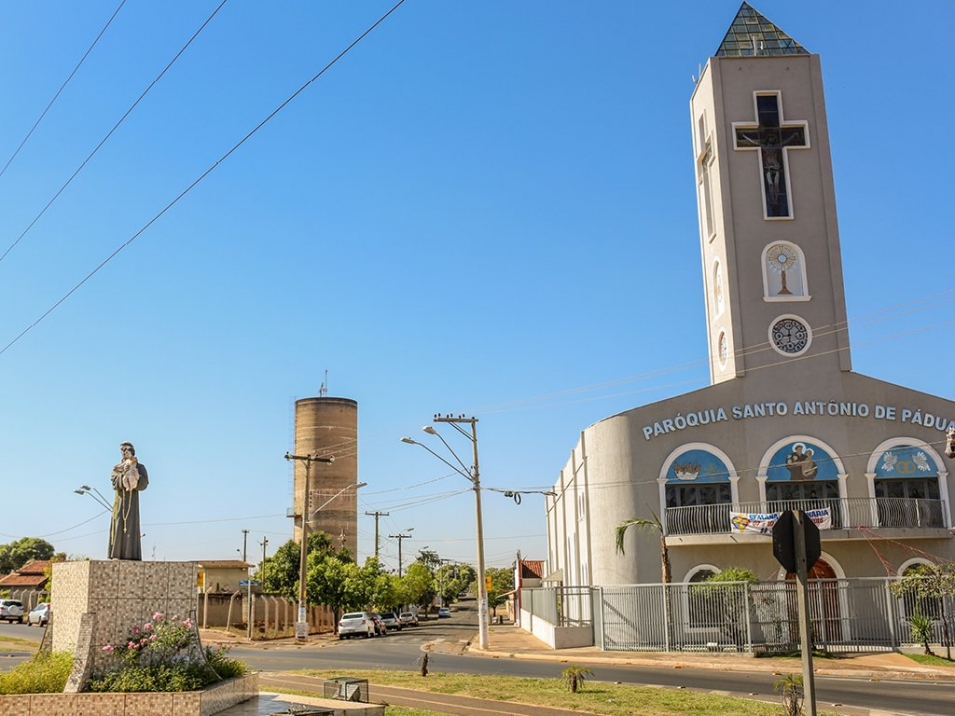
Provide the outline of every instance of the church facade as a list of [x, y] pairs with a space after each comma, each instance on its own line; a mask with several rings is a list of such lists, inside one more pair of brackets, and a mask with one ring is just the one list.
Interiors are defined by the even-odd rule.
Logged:
[[716, 55], [708, 60], [690, 101], [710, 363], [710, 387], [614, 415], [584, 429], [545, 504], [551, 581], [588, 587], [661, 583], [660, 533], [655, 529], [628, 529], [622, 553], [615, 548], [615, 526], [634, 517], [658, 523], [667, 548], [673, 582], [694, 582], [727, 568], [745, 568], [768, 580], [787, 578], [773, 556], [770, 530], [776, 513], [804, 508], [821, 528], [822, 556], [809, 576], [817, 578], [884, 577], [935, 559], [955, 560], [951, 497], [955, 488], [944, 452], [947, 431], [955, 425], [955, 402], [852, 372], [834, 189], [820, 60], [744, 2]]

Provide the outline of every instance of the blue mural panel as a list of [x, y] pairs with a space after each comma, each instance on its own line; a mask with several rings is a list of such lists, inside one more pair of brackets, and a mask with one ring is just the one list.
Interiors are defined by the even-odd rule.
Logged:
[[788, 481], [801, 482], [835, 480], [839, 477], [835, 462], [827, 450], [814, 442], [806, 441], [794, 441], [779, 448], [772, 456], [767, 473], [768, 481]]
[[704, 449], [689, 449], [678, 456], [671, 464], [666, 473], [666, 482], [677, 482], [681, 483], [690, 482], [729, 482], [729, 471], [724, 461], [712, 453]]
[[938, 475], [938, 468], [935, 462], [923, 448], [913, 446], [904, 445], [894, 447], [884, 452], [878, 461], [876, 469], [876, 477], [883, 478], [934, 477]]

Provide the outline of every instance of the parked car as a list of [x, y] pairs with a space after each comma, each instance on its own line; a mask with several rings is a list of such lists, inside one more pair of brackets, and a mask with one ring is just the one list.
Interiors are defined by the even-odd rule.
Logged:
[[402, 625], [397, 615], [393, 612], [389, 612], [381, 615], [384, 625], [389, 629], [399, 631], [402, 629]]
[[51, 608], [49, 603], [44, 602], [38, 604], [34, 609], [29, 612], [27, 619], [28, 626], [32, 626], [33, 624], [37, 624], [42, 627], [45, 627], [49, 621], [50, 617]]
[[6, 621], [10, 623], [16, 622], [21, 624], [23, 621], [24, 609], [22, 604], [19, 600], [7, 599], [2, 599], [0, 602], [0, 620]]
[[398, 618], [401, 625], [404, 626], [418, 626], [418, 619], [416, 615], [412, 612], [401, 612]]
[[374, 636], [376, 632], [375, 622], [372, 616], [366, 612], [352, 612], [343, 614], [339, 622], [338, 629], [339, 639], [355, 636], [362, 636], [366, 638]]
[[369, 612], [374, 622], [375, 628], [375, 634], [383, 636], [387, 635], [387, 627], [384, 621], [379, 613], [373, 612]]
[[438, 618], [450, 618], [451, 614], [450, 609], [446, 607], [440, 607], [438, 610]]

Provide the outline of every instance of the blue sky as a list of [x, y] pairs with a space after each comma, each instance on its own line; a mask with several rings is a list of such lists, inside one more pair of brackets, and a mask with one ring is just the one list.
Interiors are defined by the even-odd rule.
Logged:
[[[158, 559], [233, 558], [248, 528], [250, 558], [267, 535], [270, 553], [290, 536], [291, 470], [282, 455], [291, 448], [294, 400], [316, 394], [328, 370], [329, 394], [359, 401], [360, 558], [373, 552], [374, 521], [363, 512], [383, 510], [383, 535], [414, 528], [403, 554], [427, 547], [451, 559], [474, 560], [473, 494], [465, 480], [399, 438], [419, 433], [437, 411], [477, 415], [483, 484], [498, 489], [548, 489], [585, 426], [614, 413], [707, 385], [708, 371], [688, 103], [697, 69], [714, 52], [740, 6], [735, 2], [407, 2], [21, 339], [16, 338], [389, 9], [391, 2], [229, 1], [0, 265], [0, 542], [39, 535], [71, 554], [105, 558], [109, 516], [73, 489], [85, 483], [107, 492], [120, 441], [131, 440], [151, 474], [143, 499], [144, 555]], [[903, 11], [897, 3], [763, 0], [756, 8], [823, 60], [855, 371], [951, 399], [952, 328], [952, 162], [949, 35], [955, 4], [934, 0]], [[68, 178], [220, 2], [129, 0], [0, 180], [0, 253], [11, 247]], [[4, 2], [0, 58], [0, 167], [6, 162], [120, 2]], [[488, 565], [546, 556], [543, 497], [528, 494], [520, 505], [491, 490], [483, 496]], [[397, 543], [385, 538], [382, 557], [396, 568]]]

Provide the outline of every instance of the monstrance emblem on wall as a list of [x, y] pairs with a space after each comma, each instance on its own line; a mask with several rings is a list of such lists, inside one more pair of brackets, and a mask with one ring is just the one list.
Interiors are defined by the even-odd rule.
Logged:
[[779, 273], [781, 281], [781, 287], [777, 295], [791, 295], [791, 291], [787, 288], [787, 271], [792, 270], [796, 266], [797, 260], [795, 251], [790, 247], [783, 245], [775, 245], [768, 250], [767, 255], [767, 260], [771, 269]]

